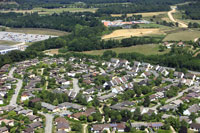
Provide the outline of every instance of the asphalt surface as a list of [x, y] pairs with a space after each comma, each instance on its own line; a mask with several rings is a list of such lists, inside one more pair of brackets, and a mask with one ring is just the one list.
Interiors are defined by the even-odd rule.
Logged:
[[46, 113], [38, 112], [39, 114], [44, 115], [46, 119], [45, 124], [45, 133], [52, 133], [52, 128], [53, 120], [54, 116], [51, 114]]
[[101, 73], [103, 74], [106, 73], [104, 69], [100, 68], [99, 68]]
[[74, 78], [73, 79], [73, 91], [79, 93], [79, 92], [81, 89], [78, 84], [78, 79]]
[[[16, 83], [16, 87], [15, 92], [12, 97], [9, 105], [13, 106], [17, 106], [17, 98], [21, 88], [22, 88], [22, 83], [23, 83], [21, 79], [15, 79], [19, 82]], [[13, 69], [12, 67], [9, 73], [9, 77], [12, 78], [13, 78], [13, 73], [16, 68], [14, 67]]]

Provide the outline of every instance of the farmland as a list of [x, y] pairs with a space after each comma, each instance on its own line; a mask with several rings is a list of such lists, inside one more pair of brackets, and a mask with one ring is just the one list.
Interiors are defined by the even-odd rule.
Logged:
[[163, 32], [159, 29], [153, 28], [155, 29], [124, 29], [116, 30], [110, 34], [103, 36], [102, 39], [118, 39], [127, 38], [133, 36], [147, 36], [158, 35], [162, 35], [165, 33]]
[[33, 34], [48, 35], [61, 36], [69, 34], [70, 33], [62, 31], [50, 29], [38, 28], [9, 28], [5, 30], [8, 32], [15, 32], [20, 33]]
[[167, 53], [168, 52], [170, 51], [168, 50], [163, 51], [165, 52], [159, 52], [159, 45], [157, 44], [150, 44], [146, 45], [140, 45], [128, 47], [116, 48], [103, 50], [99, 50], [87, 51], [83, 52], [83, 53], [91, 55], [102, 55], [104, 51], [105, 52], [107, 50], [112, 50], [116, 52], [117, 54], [122, 53], [130, 53], [135, 52], [140, 53], [146, 55], [155, 55], [159, 54], [158, 55]]
[[190, 40], [194, 41], [195, 39], [200, 37], [200, 32], [199, 30], [189, 29], [191, 30], [187, 30], [181, 31], [181, 30], [177, 32], [171, 33], [166, 36], [163, 41], [181, 41], [179, 40], [184, 41], [190, 41]]
[[94, 8], [56, 8], [52, 9], [40, 8], [34, 8], [31, 10], [14, 10], [14, 11], [12, 10], [0, 11], [4, 13], [10, 12], [23, 13], [31, 13], [38, 12], [38, 14], [45, 15], [45, 14], [49, 14], [58, 13], [58, 14], [64, 12], [94, 12], [98, 9]]

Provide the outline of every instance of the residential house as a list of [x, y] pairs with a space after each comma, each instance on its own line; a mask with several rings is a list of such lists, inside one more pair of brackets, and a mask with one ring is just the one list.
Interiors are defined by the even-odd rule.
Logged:
[[195, 80], [196, 79], [196, 75], [189, 73], [187, 73], [187, 75], [186, 73], [184, 77], [190, 79]]
[[0, 127], [0, 133], [9, 133], [9, 131], [7, 127]]
[[68, 108], [72, 108], [80, 111], [81, 110], [85, 110], [86, 108], [84, 106], [73, 103], [65, 102], [63, 103], [62, 103], [58, 105], [59, 109], [63, 110], [67, 110]]
[[91, 131], [93, 131], [95, 133], [100, 133], [105, 130], [111, 130], [109, 129], [116, 130], [119, 132], [124, 132], [124, 131], [126, 127], [125, 123], [112, 123], [110, 124], [96, 124], [92, 126]]
[[192, 111], [193, 113], [197, 113], [200, 109], [200, 106], [197, 104], [193, 104], [195, 105], [190, 106], [188, 109], [183, 112], [183, 114], [188, 116], [191, 115]]
[[59, 117], [55, 119], [55, 123], [57, 130], [57, 132], [70, 132], [71, 128], [70, 130], [69, 122], [63, 117]]
[[190, 129], [196, 131], [198, 131], [199, 133], [200, 129], [200, 124], [196, 123], [192, 123], [191, 125], [190, 123]]
[[34, 122], [26, 126], [33, 129], [42, 128], [42, 123], [40, 122]]
[[33, 115], [28, 115], [27, 118], [28, 116], [29, 120], [35, 122], [42, 121], [42, 120], [39, 116]]
[[96, 109], [94, 108], [91, 108], [87, 109], [87, 110], [83, 112], [79, 112], [72, 115], [73, 118], [79, 119], [80, 116], [85, 115], [87, 117], [93, 114], [94, 113], [96, 113]]
[[180, 72], [174, 72], [174, 77], [179, 78], [179, 79], [184, 77], [184, 73]]
[[47, 109], [48, 110], [52, 112], [58, 112], [59, 110], [59, 108], [58, 107], [48, 103], [42, 102], [41, 101], [41, 105], [42, 107]]
[[9, 126], [14, 126], [14, 120], [4, 119], [6, 118], [0, 118], [0, 124], [2, 124], [2, 122]]

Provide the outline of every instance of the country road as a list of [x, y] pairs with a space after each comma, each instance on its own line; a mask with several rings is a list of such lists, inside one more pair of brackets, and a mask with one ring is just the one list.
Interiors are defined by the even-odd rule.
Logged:
[[[9, 105], [16, 106], [17, 106], [17, 98], [21, 88], [22, 88], [22, 85], [23, 83], [21, 79], [15, 79], [19, 82], [17, 82], [15, 92], [12, 97]], [[13, 74], [16, 68], [17, 67], [13, 67], [13, 69], [12, 67], [9, 73], [9, 77], [12, 78], [13, 78]]]
[[171, 21], [176, 23], [177, 21], [179, 23], [179, 27], [185, 28], [189, 28], [187, 27], [189, 26], [184, 23], [179, 21], [180, 20], [175, 20], [172, 14], [176, 12], [176, 10], [177, 6], [171, 6], [171, 8], [172, 10], [168, 12], [168, 16]]

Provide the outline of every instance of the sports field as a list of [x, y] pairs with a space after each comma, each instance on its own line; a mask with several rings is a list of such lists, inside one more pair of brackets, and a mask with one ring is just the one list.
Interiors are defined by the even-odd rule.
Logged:
[[147, 36], [158, 35], [162, 35], [165, 33], [163, 32], [159, 29], [158, 28], [146, 29], [142, 28], [144, 29], [122, 29], [116, 30], [110, 34], [106, 35], [103, 36], [102, 39], [117, 39], [128, 38], [132, 36]]
[[130, 53], [135, 52], [140, 53], [146, 55], [155, 55], [159, 54], [158, 55], [164, 54], [170, 51], [168, 50], [163, 51], [165, 52], [159, 52], [159, 45], [157, 44], [149, 44], [147, 45], [140, 45], [128, 47], [115, 48], [111, 49], [100, 50], [86, 51], [81, 53], [83, 53], [91, 55], [102, 55], [104, 51], [108, 50], [112, 50], [116, 52], [117, 54], [122, 53]]

